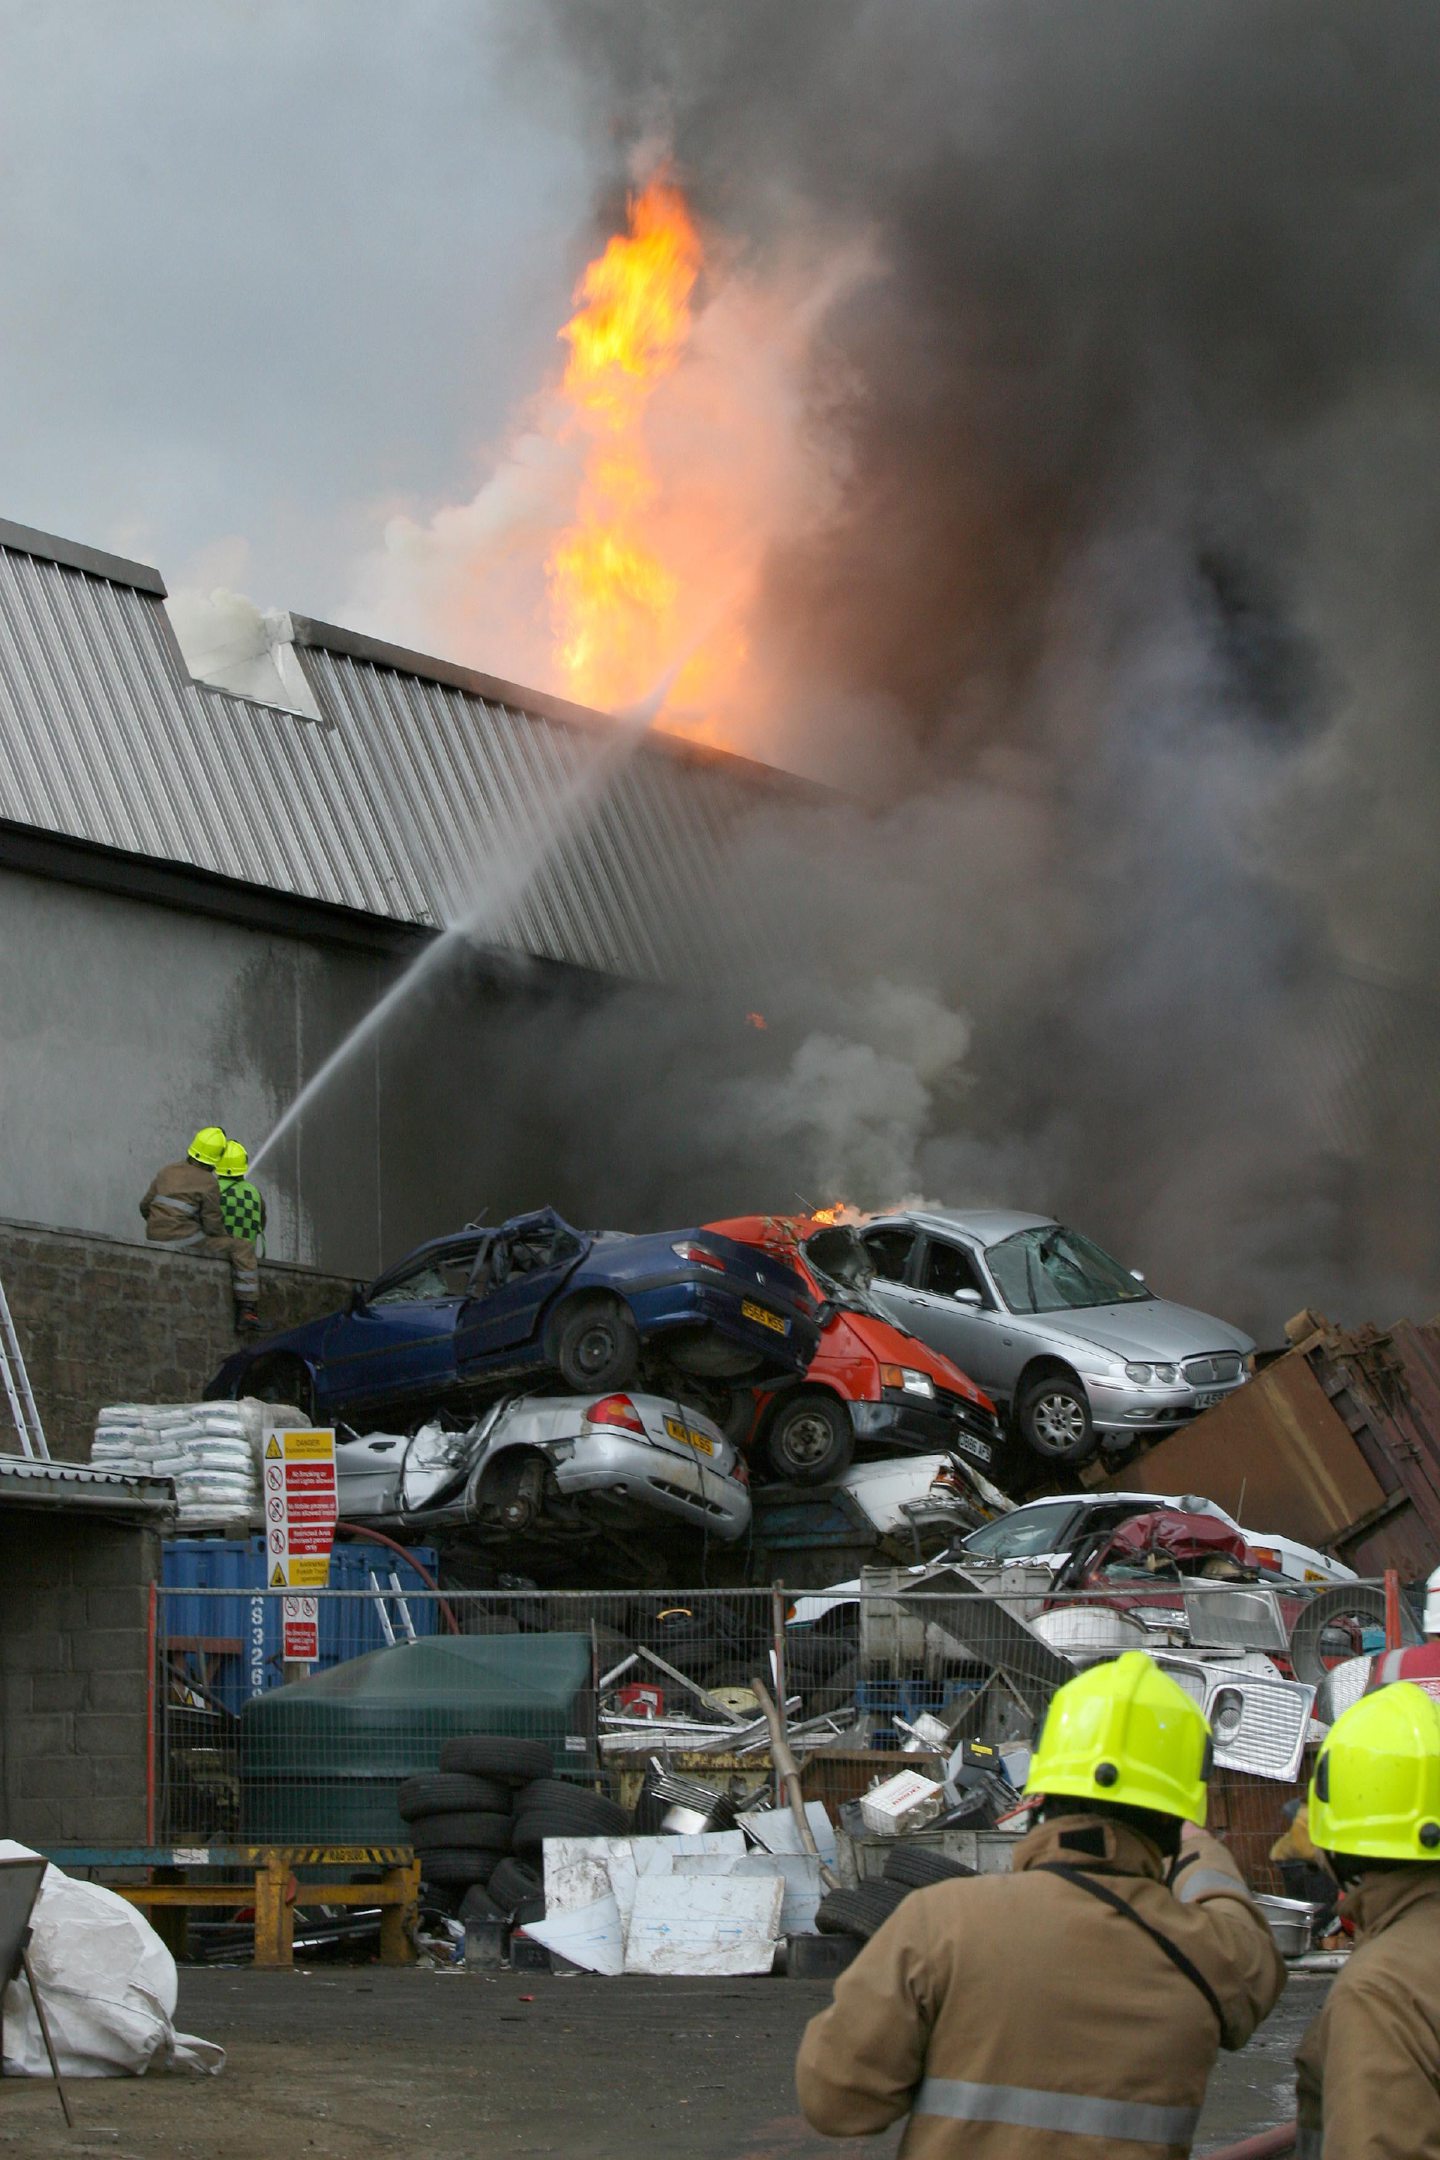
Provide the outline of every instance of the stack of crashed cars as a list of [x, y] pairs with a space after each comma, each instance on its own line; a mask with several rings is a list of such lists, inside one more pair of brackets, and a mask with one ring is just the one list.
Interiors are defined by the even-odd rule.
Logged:
[[387, 1530], [504, 1545], [513, 1559], [674, 1526], [733, 1544], [750, 1530], [750, 1468], [805, 1486], [844, 1476], [858, 1447], [885, 1457], [904, 1449], [916, 1462], [919, 1495], [940, 1478], [942, 1508], [969, 1496], [973, 1521], [1009, 1504], [983, 1475], [1001, 1440], [993, 1405], [960, 1370], [868, 1307], [869, 1260], [851, 1231], [822, 1229], [810, 1240], [766, 1217], [641, 1236], [577, 1231], [548, 1210], [429, 1242], [352, 1296], [346, 1308], [235, 1352], [213, 1377], [206, 1394], [296, 1404], [307, 1418], [337, 1424], [341, 1516]]
[[[1219, 1401], [1248, 1378], [1253, 1344], [1227, 1325], [1162, 1300], [1086, 1238], [1047, 1218], [991, 1213], [888, 1215], [851, 1228], [816, 1215], [732, 1217], [689, 1229], [642, 1234], [580, 1231], [549, 1209], [429, 1241], [352, 1296], [345, 1309], [236, 1351], [212, 1378], [207, 1394], [297, 1404], [306, 1417], [341, 1426], [341, 1514], [373, 1525], [506, 1549], [519, 1565], [582, 1544], [682, 1531], [735, 1544], [751, 1527], [750, 1475], [787, 1487], [835, 1486], [855, 1478], [861, 1516], [880, 1464], [911, 1460], [910, 1513], [930, 1496], [965, 1525], [983, 1524], [1040, 1482], [1073, 1473], [1097, 1450], [1118, 1458]], [[908, 1511], [884, 1486], [891, 1519]]]

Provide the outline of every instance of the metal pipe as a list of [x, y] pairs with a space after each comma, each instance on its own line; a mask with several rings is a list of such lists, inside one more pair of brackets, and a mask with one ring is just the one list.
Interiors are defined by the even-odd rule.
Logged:
[[1293, 2121], [1217, 2150], [1210, 2154], [1207, 2160], [1279, 2160], [1281, 2156], [1295, 2153], [1298, 2130], [1297, 2121]]

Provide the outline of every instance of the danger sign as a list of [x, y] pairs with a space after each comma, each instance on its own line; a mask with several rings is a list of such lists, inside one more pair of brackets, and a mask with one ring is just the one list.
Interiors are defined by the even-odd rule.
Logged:
[[283, 1634], [283, 1657], [288, 1662], [315, 1662], [319, 1656], [318, 1627], [318, 1598], [313, 1595], [287, 1595], [282, 1600]]
[[[327, 1586], [337, 1506], [334, 1430], [271, 1428], [264, 1442], [263, 1476], [269, 1587], [293, 1591], [319, 1591]], [[284, 1601], [285, 1659], [313, 1661], [318, 1657], [318, 1600], [288, 1596]]]

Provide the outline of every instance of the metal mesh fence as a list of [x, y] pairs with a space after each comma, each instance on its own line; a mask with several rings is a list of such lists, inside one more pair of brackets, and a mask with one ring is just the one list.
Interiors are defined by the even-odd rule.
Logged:
[[1026, 1749], [1051, 1693], [1084, 1662], [1145, 1646], [1209, 1715], [1218, 1750], [1210, 1813], [1257, 1887], [1280, 1887], [1266, 1857], [1307, 1769], [1312, 1691], [1275, 1671], [1295, 1599], [1220, 1584], [1143, 1582], [1101, 1594], [1054, 1596], [1047, 1571], [1008, 1570], [997, 1591], [979, 1592], [959, 1577], [868, 1570], [863, 1590], [440, 1591], [387, 1584], [314, 1594], [317, 1657], [310, 1665], [286, 1665], [282, 1593], [234, 1588], [161, 1591], [155, 1613], [149, 1813], [152, 1844], [233, 1842], [339, 1846], [421, 1840], [401, 1810], [400, 1784], [417, 1776], [479, 1776], [484, 1786], [436, 1788], [456, 1799], [437, 1813], [452, 1876], [467, 1845], [491, 1868], [523, 1814], [577, 1831], [584, 1821], [653, 1830], [687, 1781], [737, 1809], [777, 1793], [769, 1731], [751, 1683], [759, 1677], [782, 1709], [807, 1792], [837, 1818], [846, 1803], [906, 1764], [938, 1773], [963, 1739], [998, 1749], [1001, 1770], [1023, 1783]]

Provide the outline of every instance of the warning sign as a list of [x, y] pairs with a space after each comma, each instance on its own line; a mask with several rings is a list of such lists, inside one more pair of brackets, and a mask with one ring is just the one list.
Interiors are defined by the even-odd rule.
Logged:
[[283, 1631], [283, 1657], [288, 1662], [315, 1662], [319, 1656], [318, 1627], [318, 1598], [313, 1595], [286, 1595], [282, 1601]]
[[[332, 1429], [274, 1430], [267, 1432], [264, 1450], [263, 1480], [269, 1587], [297, 1591], [317, 1591], [326, 1588], [337, 1509], [335, 1438]], [[290, 1596], [283, 1601], [285, 1659], [313, 1662], [318, 1656], [318, 1599]]]

